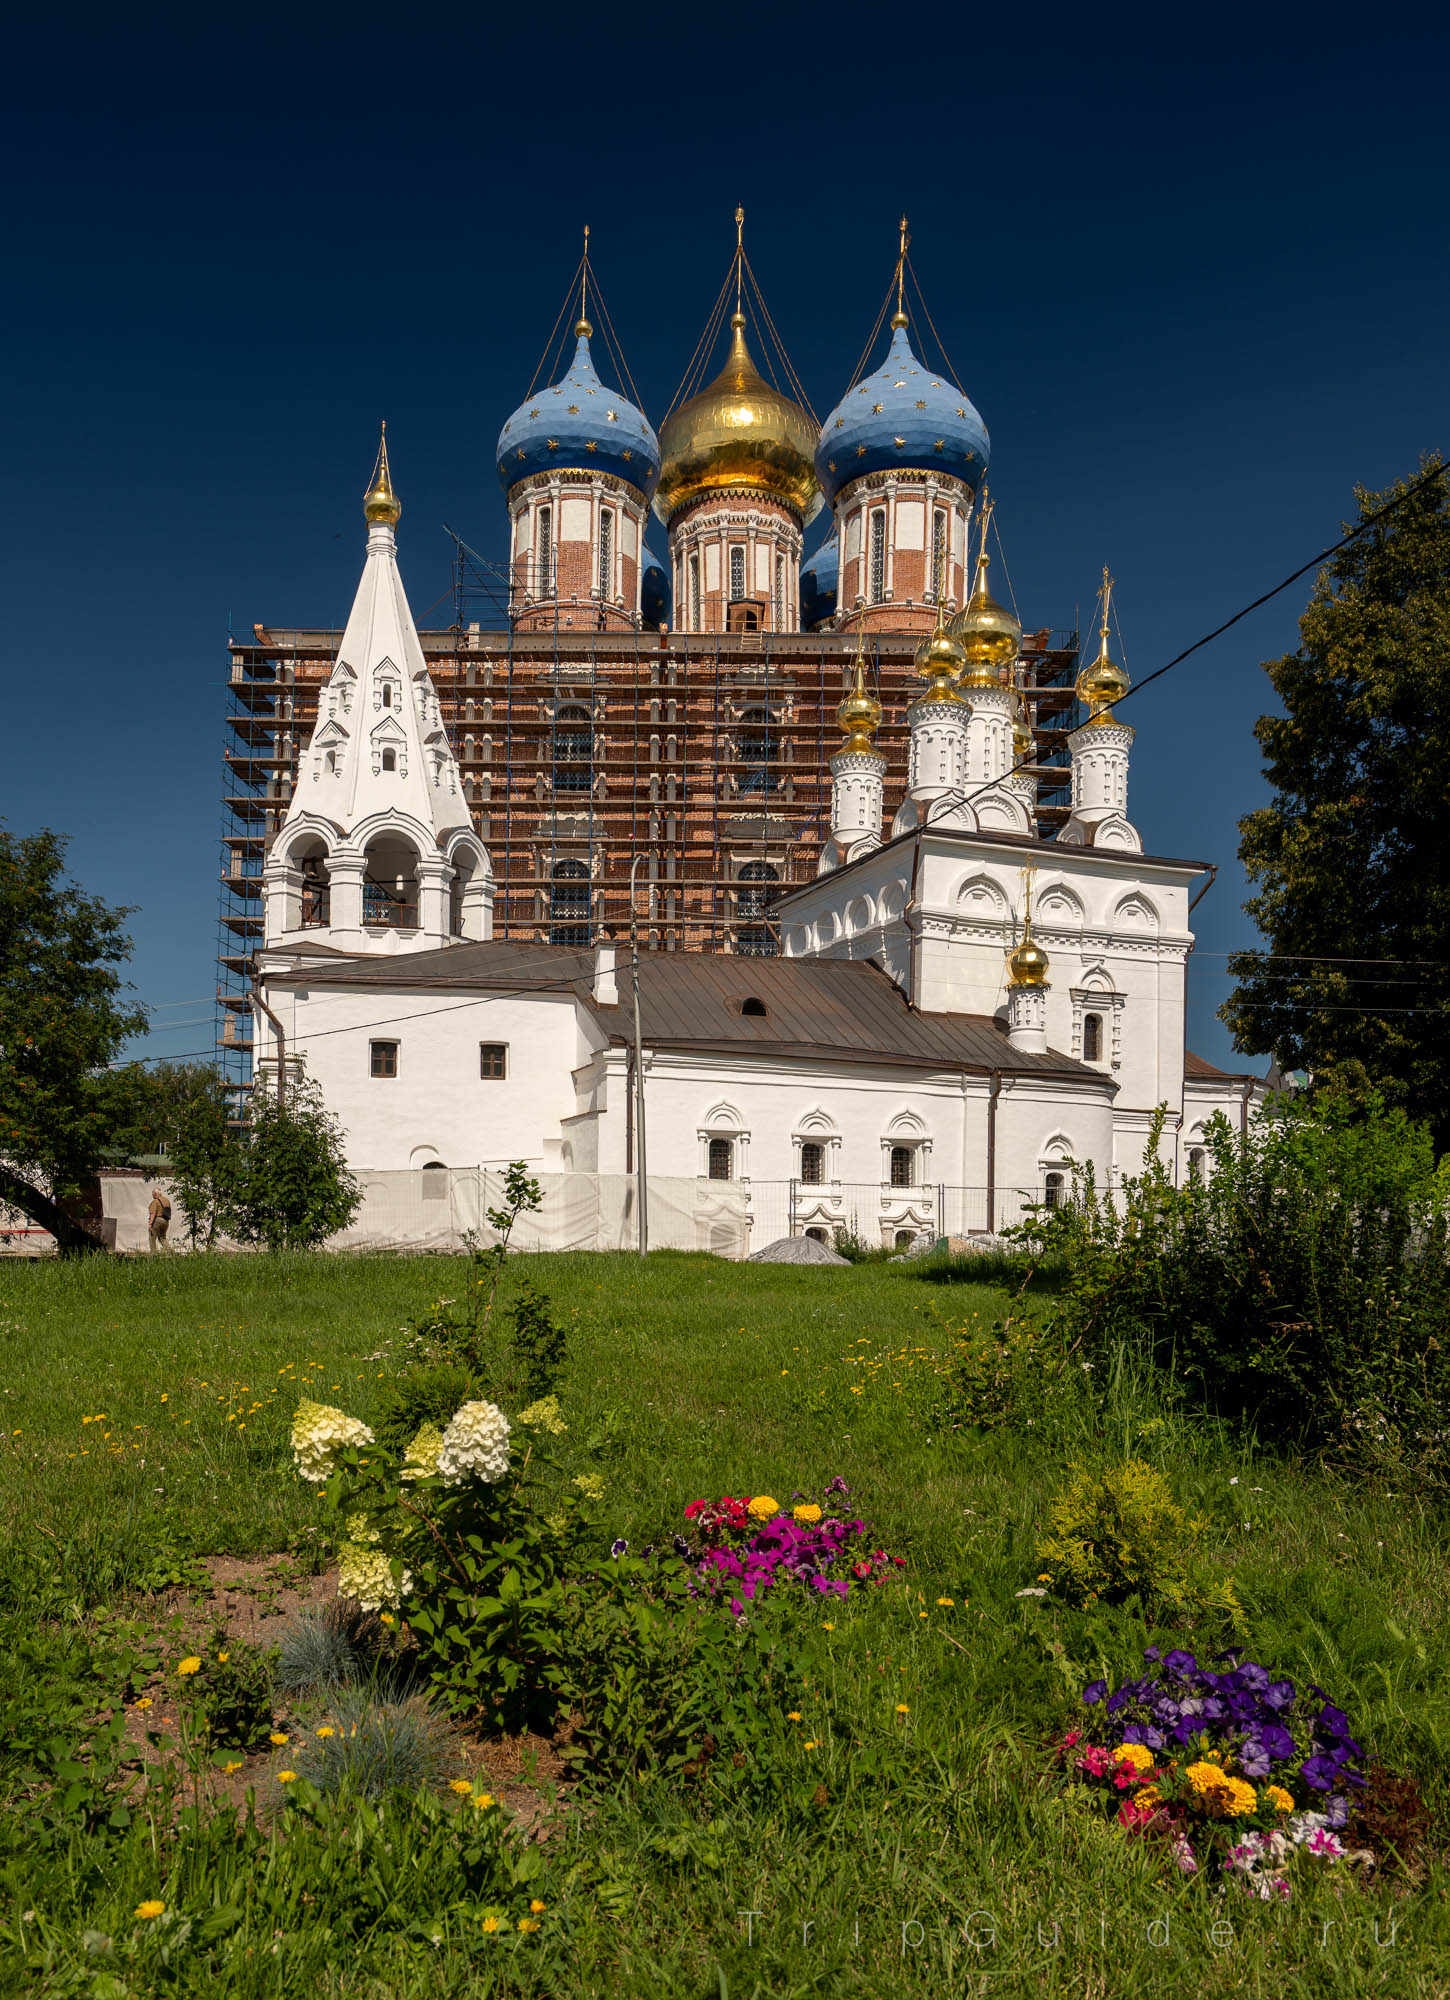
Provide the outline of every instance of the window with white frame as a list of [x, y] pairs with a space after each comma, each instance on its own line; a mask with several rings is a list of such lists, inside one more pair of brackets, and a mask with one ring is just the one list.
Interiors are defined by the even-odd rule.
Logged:
[[737, 544], [731, 547], [729, 553], [729, 597], [732, 602], [743, 600], [746, 594], [746, 552], [743, 545]]
[[609, 600], [613, 595], [614, 549], [614, 514], [610, 509], [603, 509], [600, 515], [598, 583], [599, 594], [602, 600]]
[[689, 558], [689, 603], [690, 629], [697, 632], [700, 628], [701, 614], [700, 577], [700, 562], [697, 554]]
[[802, 1141], [800, 1152], [800, 1179], [803, 1184], [815, 1186], [825, 1182], [825, 1147], [820, 1141]]
[[871, 511], [869, 525], [869, 600], [873, 605], [884, 600], [885, 581], [886, 516], [884, 508]]
[[889, 1149], [889, 1182], [891, 1186], [901, 1188], [913, 1187], [916, 1183], [916, 1150], [915, 1146], [896, 1144]]
[[1063, 1206], [1066, 1196], [1067, 1177], [1065, 1171], [1058, 1169], [1049, 1169], [1044, 1176], [1044, 1206], [1054, 1210]]
[[535, 590], [538, 595], [547, 595], [552, 588], [553, 574], [552, 509], [548, 506], [542, 506], [537, 510], [535, 530]]
[[707, 1175], [711, 1180], [729, 1181], [735, 1178], [735, 1142], [727, 1137], [713, 1137], [708, 1141], [707, 1154]]
[[933, 520], [931, 566], [931, 593], [938, 602], [946, 595], [946, 554], [947, 514], [945, 509], [934, 509]]
[[1083, 1018], [1082, 1053], [1084, 1062], [1095, 1063], [1102, 1059], [1103, 1045], [1103, 1022], [1101, 1014], [1094, 1012], [1086, 1012]]

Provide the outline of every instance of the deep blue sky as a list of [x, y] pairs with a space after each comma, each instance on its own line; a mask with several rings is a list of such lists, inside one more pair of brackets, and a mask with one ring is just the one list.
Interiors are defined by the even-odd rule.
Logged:
[[[341, 623], [362, 561], [359, 501], [385, 414], [403, 498], [403, 569], [419, 622], [450, 586], [445, 519], [487, 554], [503, 546], [493, 441], [528, 382], [589, 221], [596, 264], [647, 413], [661, 418], [722, 279], [742, 201], [752, 264], [819, 415], [843, 390], [889, 277], [903, 207], [932, 317], [993, 438], [992, 485], [1017, 604], [1028, 626], [1087, 619], [1101, 562], [1114, 566], [1128, 667], [1140, 676], [1335, 537], [1357, 481], [1377, 488], [1450, 441], [1443, 31], [1391, 32], [1373, 10], [1146, 15], [1118, 24], [1037, 8], [1004, 25], [981, 11], [731, 9], [615, 10], [295, 10], [272, 20], [82, 11], [9, 38], [0, 620], [5, 692], [0, 810], [18, 832], [47, 823], [72, 835], [71, 868], [90, 889], [134, 906], [135, 986], [158, 1009], [152, 1054], [210, 1045], [226, 633], [256, 622]], [[1212, 1012], [1225, 991], [1222, 953], [1248, 940], [1235, 821], [1264, 795], [1251, 725], [1270, 699], [1259, 662], [1293, 645], [1308, 580], [1137, 702], [1131, 808], [1150, 849], [1219, 861], [1220, 881], [1198, 911], [1191, 1040], [1206, 1056], [1240, 1066]]]

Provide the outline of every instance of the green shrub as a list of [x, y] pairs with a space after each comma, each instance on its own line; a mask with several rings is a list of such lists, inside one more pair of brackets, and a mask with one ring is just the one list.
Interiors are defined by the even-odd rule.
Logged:
[[1450, 1396], [1450, 1175], [1436, 1167], [1428, 1131], [1399, 1112], [1322, 1100], [1315, 1105], [1281, 1102], [1238, 1134], [1219, 1116], [1208, 1130], [1209, 1173], [1176, 1189], [1157, 1153], [1162, 1114], [1152, 1130], [1145, 1173], [1124, 1183], [1120, 1201], [1098, 1195], [1090, 1174], [1081, 1175], [1075, 1203], [1037, 1225], [1040, 1235], [1067, 1259], [1068, 1274], [1055, 1317], [1065, 1341], [1080, 1343], [1086, 1358], [1110, 1362], [1123, 1343], [1150, 1356], [1196, 1405], [1254, 1425], [1260, 1438], [1332, 1454], [1391, 1459], [1400, 1472], [1450, 1477], [1450, 1430], [1443, 1417]]
[[985, 1429], [1033, 1426], [1046, 1430], [1063, 1407], [1093, 1397], [1089, 1374], [1085, 1382], [1083, 1365], [1063, 1340], [1059, 1329], [1022, 1314], [1014, 1314], [986, 1326], [967, 1322], [956, 1333], [948, 1366], [948, 1391], [942, 1419], [958, 1426]]
[[253, 1749], [265, 1742], [272, 1725], [272, 1679], [268, 1657], [256, 1646], [229, 1637], [220, 1625], [211, 1634], [196, 1671], [184, 1677], [186, 1697], [200, 1721], [206, 1742], [212, 1749]]
[[483, 1392], [475, 1376], [463, 1363], [454, 1361], [442, 1361], [410, 1368], [389, 1384], [372, 1427], [380, 1444], [390, 1451], [401, 1451], [425, 1424], [443, 1426], [461, 1405]]
[[1147, 1616], [1183, 1620], [1209, 1615], [1236, 1626], [1242, 1615], [1231, 1577], [1215, 1574], [1201, 1556], [1199, 1544], [1209, 1524], [1203, 1516], [1190, 1516], [1176, 1502], [1165, 1478], [1145, 1461], [1133, 1460], [1099, 1473], [1081, 1469], [1050, 1506], [1048, 1534], [1037, 1543], [1036, 1553], [1054, 1593], [1083, 1608], [1099, 1602], [1117, 1605], [1136, 1598]]

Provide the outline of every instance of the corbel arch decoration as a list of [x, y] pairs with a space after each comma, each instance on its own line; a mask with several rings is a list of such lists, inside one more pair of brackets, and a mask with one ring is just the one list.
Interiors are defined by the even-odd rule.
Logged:
[[818, 1106], [807, 1111], [797, 1120], [792, 1136], [793, 1158], [793, 1177], [804, 1185], [824, 1185], [838, 1181], [841, 1176], [841, 1135], [833, 1117]]

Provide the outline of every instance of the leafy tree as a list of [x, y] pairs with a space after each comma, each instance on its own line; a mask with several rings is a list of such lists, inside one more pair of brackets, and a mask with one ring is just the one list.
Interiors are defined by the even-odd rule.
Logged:
[[[1221, 1012], [1242, 1051], [1272, 1049], [1285, 1068], [1308, 1067], [1317, 1080], [1363, 1098], [1368, 1090], [1431, 1121], [1439, 1147], [1450, 1145], [1450, 869], [1446, 869], [1445, 771], [1450, 760], [1450, 477], [1433, 457], [1427, 483], [1333, 558], [1320, 575], [1301, 625], [1301, 647], [1265, 666], [1285, 713], [1261, 718], [1255, 728], [1275, 797], [1241, 821], [1240, 857], [1259, 892], [1245, 905], [1267, 941], [1267, 951], [1236, 954], [1229, 965], [1238, 987]], [[1404, 480], [1382, 494], [1356, 490], [1361, 522], [1410, 489]]]
[[91, 1185], [106, 1142], [108, 1111], [101, 1078], [127, 1039], [147, 1027], [146, 1011], [125, 999], [127, 988], [117, 970], [130, 953], [123, 922], [129, 912], [87, 895], [64, 875], [65, 841], [49, 830], [18, 837], [0, 827], [0, 1199], [53, 1233], [63, 1254], [97, 1248], [97, 1239], [61, 1206]]
[[172, 1163], [171, 1181], [177, 1204], [185, 1218], [192, 1244], [211, 1248], [242, 1192], [246, 1157], [231, 1118], [231, 1109], [225, 1084], [215, 1072], [206, 1069], [178, 1109], [168, 1149]]
[[303, 1077], [290, 1085], [285, 1103], [260, 1090], [254, 1093], [250, 1114], [250, 1131], [238, 1154], [235, 1183], [223, 1191], [218, 1205], [226, 1229], [242, 1242], [260, 1243], [273, 1250], [313, 1247], [349, 1224], [362, 1201], [362, 1188], [346, 1166], [342, 1136], [336, 1120], [324, 1108], [316, 1081]]
[[219, 1086], [216, 1071], [207, 1063], [155, 1064], [128, 1063], [95, 1080], [108, 1125], [104, 1158], [122, 1164], [140, 1159], [174, 1158], [177, 1138], [198, 1101], [205, 1104], [215, 1096]]

